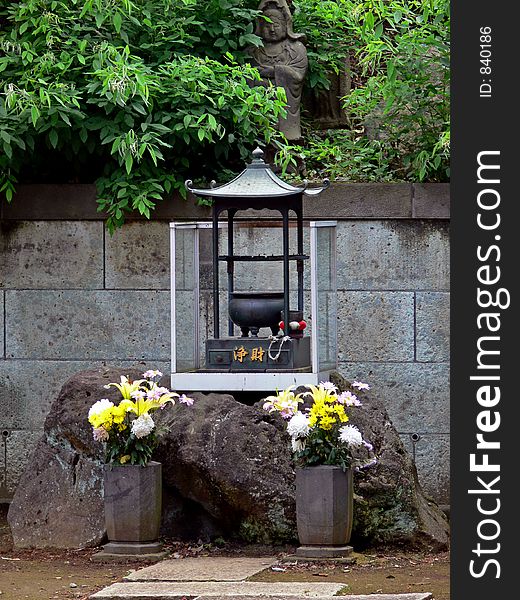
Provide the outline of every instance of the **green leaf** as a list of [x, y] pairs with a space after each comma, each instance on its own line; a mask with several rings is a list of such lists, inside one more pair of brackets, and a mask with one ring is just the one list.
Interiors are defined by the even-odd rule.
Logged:
[[115, 12], [113, 16], [113, 23], [117, 33], [119, 34], [121, 29], [122, 23], [122, 17], [120, 12]]
[[127, 154], [125, 160], [125, 165], [127, 173], [128, 175], [131, 172], [133, 164], [133, 158], [131, 154]]
[[157, 165], [157, 157], [153, 147], [152, 146], [148, 146], [148, 151], [155, 165], [156, 167]]
[[391, 82], [395, 81], [396, 74], [395, 65], [392, 61], [387, 64], [387, 74], [388, 78]]
[[49, 140], [53, 148], [56, 148], [58, 144], [58, 134], [56, 130], [55, 129], [51, 129], [49, 132]]
[[71, 126], [71, 122], [67, 114], [63, 112], [61, 112], [59, 113], [61, 118], [67, 125]]
[[12, 159], [13, 154], [11, 145], [5, 142], [3, 142], [3, 145], [4, 151], [8, 159]]
[[115, 154], [117, 150], [118, 150], [121, 143], [121, 139], [120, 138], [116, 138], [113, 142], [111, 149], [111, 154]]

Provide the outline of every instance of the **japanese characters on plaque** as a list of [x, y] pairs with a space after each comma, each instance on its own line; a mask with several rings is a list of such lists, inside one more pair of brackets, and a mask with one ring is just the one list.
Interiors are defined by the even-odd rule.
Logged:
[[243, 347], [245, 346], [235, 347], [233, 354], [233, 360], [240, 363], [249, 362], [264, 362], [264, 355], [266, 354], [265, 350], [261, 347], [254, 347], [250, 349], [250, 352]]

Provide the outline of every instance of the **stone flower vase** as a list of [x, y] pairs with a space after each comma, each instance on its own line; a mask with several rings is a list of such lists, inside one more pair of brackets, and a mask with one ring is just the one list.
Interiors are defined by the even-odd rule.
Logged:
[[105, 465], [104, 474], [104, 501], [105, 521], [109, 543], [104, 546], [104, 553], [109, 554], [141, 555], [146, 554], [158, 554], [163, 547], [158, 541], [161, 518], [162, 490], [162, 464], [152, 460], [147, 466], [133, 465], [125, 465], [117, 466]]
[[352, 547], [348, 546], [351, 536], [353, 517], [353, 474], [352, 469], [343, 470], [338, 466], [321, 465], [296, 469], [296, 507], [298, 536], [301, 545], [295, 553], [299, 556], [312, 558], [347, 557], [352, 551]]

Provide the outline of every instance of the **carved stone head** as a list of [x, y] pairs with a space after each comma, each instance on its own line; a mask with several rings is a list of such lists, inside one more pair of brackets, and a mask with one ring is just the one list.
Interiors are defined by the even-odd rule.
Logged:
[[[286, 0], [261, 0], [258, 9], [273, 22], [271, 24], [263, 19], [258, 19], [255, 33], [267, 43], [273, 43], [286, 38], [305, 42], [306, 38], [305, 34], [298, 34], [293, 32], [293, 26], [292, 15]], [[269, 27], [274, 24], [274, 27]], [[277, 39], [274, 39], [275, 35]]]

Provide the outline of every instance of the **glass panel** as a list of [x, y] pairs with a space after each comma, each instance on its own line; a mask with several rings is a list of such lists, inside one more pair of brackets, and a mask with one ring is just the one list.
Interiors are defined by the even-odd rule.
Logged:
[[[234, 226], [233, 244], [234, 256], [256, 256], [283, 255], [282, 227], [280, 222], [270, 221], [235, 221]], [[283, 291], [283, 262], [259, 262], [236, 261], [234, 265], [234, 275], [233, 279], [234, 291]], [[228, 312], [228, 284], [227, 265], [224, 261], [219, 263], [220, 315], [220, 331], [221, 337], [227, 337], [229, 333], [227, 316]], [[290, 264], [290, 287], [291, 309], [297, 309], [297, 280], [296, 265], [293, 260]], [[219, 251], [221, 255], [228, 255], [228, 228], [227, 223], [223, 221], [219, 236]], [[291, 222], [289, 232], [290, 252], [295, 255], [297, 251], [296, 238], [296, 222]], [[266, 337], [272, 333], [269, 328], [260, 328], [260, 337]], [[233, 336], [241, 336], [240, 328], [233, 326]]]
[[[212, 258], [213, 254], [212, 241], [212, 223], [207, 223], [198, 229], [199, 242], [200, 270], [199, 311], [199, 343], [198, 350], [200, 367], [205, 367], [205, 348], [206, 340], [214, 337], [213, 318], [213, 267]], [[221, 329], [222, 327], [222, 317], [221, 320]]]
[[172, 338], [172, 372], [182, 372], [191, 371], [197, 368], [199, 362], [198, 339], [199, 323], [199, 308], [197, 300], [199, 294], [198, 257], [196, 252], [197, 230], [194, 226], [189, 227], [173, 224], [172, 233], [171, 255], [172, 265], [172, 321], [173, 325]]
[[316, 348], [315, 354], [318, 372], [329, 371], [337, 368], [337, 293], [336, 270], [336, 227], [335, 222], [311, 222], [311, 227], [313, 231], [314, 246], [313, 251], [315, 266], [314, 276], [316, 289], [314, 291], [316, 306], [313, 312], [313, 319], [315, 330], [313, 342]]

